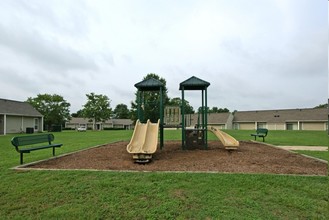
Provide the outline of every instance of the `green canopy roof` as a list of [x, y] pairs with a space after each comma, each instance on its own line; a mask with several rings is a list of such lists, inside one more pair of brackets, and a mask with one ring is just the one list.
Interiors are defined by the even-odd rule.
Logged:
[[180, 83], [179, 90], [182, 90], [184, 86], [184, 90], [205, 90], [210, 84], [210, 83], [200, 79], [194, 76], [193, 76], [188, 79]]
[[147, 79], [135, 84], [135, 86], [138, 90], [143, 91], [154, 91], [159, 90], [162, 86], [162, 88], [164, 87], [163, 83], [158, 80], [153, 78], [148, 78], [150, 79]]

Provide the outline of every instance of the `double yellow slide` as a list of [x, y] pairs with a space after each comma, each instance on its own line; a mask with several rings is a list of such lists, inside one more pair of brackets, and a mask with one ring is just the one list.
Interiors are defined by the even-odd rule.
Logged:
[[216, 128], [211, 126], [211, 128], [209, 125], [208, 130], [214, 133], [217, 137], [223, 144], [225, 148], [225, 149], [230, 150], [234, 150], [238, 148], [239, 146], [239, 141], [238, 141], [234, 138], [228, 134]]
[[[149, 162], [152, 158], [152, 154], [156, 153], [158, 142], [158, 137], [160, 120], [156, 123], [151, 123], [150, 120], [147, 120], [147, 123], [142, 123], [138, 120], [137, 120], [133, 134], [131, 139], [128, 145], [127, 144], [127, 149], [128, 153], [133, 154], [133, 159], [137, 162], [144, 163]], [[230, 150], [237, 149], [239, 145], [239, 141], [238, 141], [228, 134], [214, 127], [210, 126], [209, 125], [208, 130], [214, 133], [223, 144], [226, 150]]]
[[133, 154], [133, 159], [137, 162], [145, 163], [150, 161], [150, 160], [157, 149], [159, 128], [160, 121], [159, 119], [157, 123], [151, 123], [150, 120], [147, 120], [147, 123], [142, 123], [138, 120], [137, 120], [133, 134], [129, 144], [127, 146], [127, 152]]

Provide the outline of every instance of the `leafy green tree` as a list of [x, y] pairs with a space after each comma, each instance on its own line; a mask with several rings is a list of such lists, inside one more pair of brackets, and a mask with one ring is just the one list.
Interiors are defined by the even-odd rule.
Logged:
[[113, 112], [115, 116], [115, 118], [120, 119], [128, 119], [130, 116], [130, 112], [127, 106], [128, 105], [122, 104], [118, 104], [115, 108]]
[[[181, 107], [182, 101], [182, 99], [178, 97], [176, 97], [171, 99], [170, 99], [168, 103], [169, 106], [177, 106]], [[187, 100], [184, 100], [184, 110], [185, 110], [184, 114], [192, 114], [194, 113], [194, 109], [193, 108]]]
[[105, 121], [109, 119], [110, 119], [112, 111], [110, 107], [110, 99], [105, 95], [100, 95], [93, 93], [89, 93], [91, 94], [86, 94], [87, 98], [87, 101], [82, 110], [82, 114], [84, 118], [88, 118], [93, 120], [93, 128], [95, 131], [96, 123], [96, 122]]
[[83, 117], [83, 111], [82, 110], [78, 110], [76, 113], [72, 113], [71, 116], [76, 118], [79, 117]]
[[[155, 122], [159, 119], [160, 111], [160, 96], [159, 91], [144, 91], [143, 94], [143, 98], [144, 102], [142, 107], [143, 109], [144, 119], [150, 119], [150, 121]], [[168, 90], [166, 86], [166, 80], [163, 78], [154, 73], [148, 73], [143, 79], [143, 80], [147, 80], [148, 79], [153, 78], [162, 82], [164, 86], [163, 91], [163, 107], [168, 104], [169, 100], [167, 93], [168, 93]], [[131, 107], [133, 115], [132, 120], [136, 120], [137, 118], [137, 103], [138, 99], [137, 92], [135, 94], [135, 101], [131, 103]]]
[[[225, 108], [212, 107], [211, 110], [208, 106], [207, 108], [207, 112], [210, 113], [223, 113], [230, 112], [229, 109]], [[198, 112], [201, 112], [201, 107], [199, 107], [198, 110]]]
[[326, 104], [321, 104], [313, 108], [328, 108], [328, 103], [324, 103]]
[[211, 113], [222, 113], [229, 112], [229, 109], [225, 108], [212, 107], [212, 109], [208, 109], [208, 112]]
[[62, 96], [56, 94], [50, 95], [52, 94], [38, 94], [37, 97], [32, 98], [31, 96], [27, 100], [28, 104], [29, 103], [36, 109], [44, 116], [44, 124], [45, 130], [50, 130], [52, 125], [62, 125], [68, 120], [71, 118], [69, 109], [70, 105]]

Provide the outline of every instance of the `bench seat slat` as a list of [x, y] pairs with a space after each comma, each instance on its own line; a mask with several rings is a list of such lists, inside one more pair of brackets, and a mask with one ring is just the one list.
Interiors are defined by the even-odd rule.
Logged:
[[16, 146], [22, 146], [36, 144], [48, 142], [49, 143], [54, 140], [54, 136], [51, 134], [43, 134], [41, 135], [37, 135], [25, 136], [21, 136], [15, 137], [12, 139], [12, 143]]
[[27, 153], [31, 151], [42, 149], [57, 147], [61, 147], [63, 145], [61, 144], [51, 144], [53, 145], [41, 146], [40, 146], [32, 148], [19, 149], [19, 151], [23, 153]]
[[[13, 137], [11, 141], [12, 145], [16, 147], [16, 151], [20, 153], [20, 163], [23, 164], [23, 154], [25, 153], [29, 153], [32, 151], [38, 150], [42, 149], [53, 148], [53, 156], [55, 156], [55, 148], [60, 147], [63, 145], [61, 144], [53, 144], [50, 142], [54, 141], [54, 135], [52, 134], [40, 134], [36, 135], [22, 136]], [[45, 145], [46, 142], [49, 145]]]
[[265, 137], [267, 135], [263, 134], [251, 134], [251, 136]]

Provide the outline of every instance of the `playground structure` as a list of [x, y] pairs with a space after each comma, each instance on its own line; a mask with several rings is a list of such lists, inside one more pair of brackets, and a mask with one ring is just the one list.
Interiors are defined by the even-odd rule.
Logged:
[[[163, 90], [164, 86], [162, 82], [153, 78], [149, 78], [151, 79], [146, 79], [134, 85], [138, 89], [137, 94], [137, 109], [138, 119], [136, 122], [135, 128], [130, 142], [127, 146], [127, 152], [133, 154], [133, 158], [135, 162], [142, 163], [146, 163], [150, 161], [157, 148], [158, 142], [158, 135], [160, 132], [160, 149], [162, 149], [164, 143], [163, 136], [163, 122], [164, 118], [163, 95]], [[160, 99], [158, 104], [159, 112], [159, 117], [156, 123], [151, 123], [150, 119], [147, 119], [146, 123], [141, 123], [145, 120], [143, 110], [145, 110], [145, 105], [147, 102], [144, 97], [144, 92], [159, 92]], [[153, 103], [151, 104], [155, 105], [158, 103]]]
[[[164, 145], [164, 110], [163, 97], [164, 85], [160, 81], [153, 78], [146, 79], [134, 85], [138, 89], [137, 94], [137, 105], [138, 119], [130, 142], [127, 146], [127, 152], [133, 154], [134, 161], [141, 163], [148, 163], [152, 158], [152, 156], [156, 151], [158, 143], [158, 134], [160, 141], [160, 149], [162, 149]], [[221, 131], [214, 127], [208, 127], [207, 116], [207, 87], [211, 84], [194, 76], [193, 76], [179, 84], [179, 88], [182, 92], [182, 102], [180, 107], [181, 119], [182, 141], [182, 149], [185, 150], [191, 147], [198, 147], [202, 146], [206, 150], [208, 147], [208, 130], [214, 133], [223, 144], [227, 150], [237, 149], [239, 142], [225, 132]], [[184, 92], [188, 90], [201, 90], [202, 100], [198, 120], [198, 124], [193, 128], [186, 128]], [[145, 91], [159, 92], [159, 117], [156, 123], [152, 123], [148, 118], [145, 124], [141, 122], [145, 121], [143, 111], [146, 102], [144, 95]], [[157, 103], [151, 103], [154, 105]], [[201, 115], [201, 120], [199, 119]]]
[[[181, 109], [182, 119], [182, 149], [186, 150], [188, 145], [203, 146], [206, 150], [208, 146], [207, 123], [207, 89], [210, 83], [200, 79], [194, 76], [193, 76], [179, 84], [179, 88], [182, 92], [182, 105]], [[184, 95], [186, 90], [201, 90], [201, 96], [202, 102], [201, 111], [201, 118], [202, 118], [201, 122], [202, 123], [198, 122], [198, 126], [192, 129], [187, 129], [185, 125], [186, 124], [185, 119], [185, 102]]]
[[[239, 141], [238, 141], [234, 138], [228, 134], [213, 126], [208, 126], [207, 124], [207, 130], [213, 133], [221, 142], [224, 146], [226, 150], [236, 150], [239, 146]], [[200, 127], [200, 112], [202, 112], [202, 108], [199, 108], [198, 114], [198, 118], [196, 127]]]
[[152, 159], [152, 155], [156, 152], [158, 141], [158, 137], [160, 120], [159, 119], [157, 123], [151, 123], [150, 120], [147, 120], [147, 123], [142, 123], [138, 120], [137, 120], [133, 134], [133, 135], [129, 144], [127, 146], [127, 152], [133, 154], [133, 158], [136, 162], [145, 163]]
[[[145, 121], [143, 112], [143, 108], [144, 108], [147, 101], [145, 100], [144, 96], [144, 92], [159, 92], [159, 95], [160, 99], [158, 105], [159, 103], [158, 109], [159, 107], [159, 118], [160, 122], [159, 126], [160, 136], [160, 146], [161, 150], [164, 144], [163, 135], [164, 114], [163, 96], [163, 92], [164, 86], [162, 82], [153, 78], [149, 78], [151, 79], [146, 79], [140, 82], [135, 84], [135, 86], [138, 90], [137, 93], [138, 100], [137, 101], [137, 106], [138, 120], [141, 122]], [[157, 103], [153, 103], [154, 106]]]
[[215, 134], [217, 138], [221, 141], [224, 146], [226, 150], [236, 150], [239, 146], [239, 141], [238, 141], [234, 138], [228, 134], [212, 126], [208, 126], [208, 130]]

